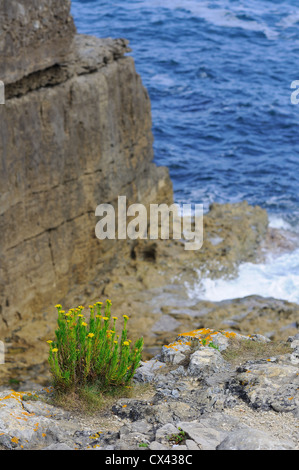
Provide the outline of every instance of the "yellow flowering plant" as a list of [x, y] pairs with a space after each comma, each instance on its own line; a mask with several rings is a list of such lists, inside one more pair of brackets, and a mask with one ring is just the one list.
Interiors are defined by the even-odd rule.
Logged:
[[56, 305], [58, 316], [55, 334], [56, 339], [46, 341], [49, 345], [49, 362], [52, 375], [54, 388], [58, 391], [66, 391], [83, 387], [87, 385], [93, 385], [102, 391], [117, 387], [128, 386], [131, 381], [140, 362], [143, 348], [143, 338], [138, 339], [133, 347], [127, 337], [127, 323], [129, 319], [128, 315], [123, 315], [123, 326], [121, 335], [116, 335], [116, 327], [117, 317], [111, 317], [111, 301], [107, 300], [104, 306], [102, 302], [90, 305], [88, 319], [83, 315], [84, 306], [80, 306], [65, 313], [60, 304]]

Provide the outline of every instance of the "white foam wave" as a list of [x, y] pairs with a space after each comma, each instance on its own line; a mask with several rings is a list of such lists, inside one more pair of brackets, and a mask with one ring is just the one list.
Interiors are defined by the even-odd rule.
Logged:
[[291, 231], [294, 230], [292, 226], [285, 220], [281, 217], [280, 216], [270, 215], [269, 218], [269, 227], [281, 230]]
[[203, 278], [193, 286], [187, 286], [189, 297], [193, 299], [213, 301], [221, 301], [231, 299], [241, 298], [252, 295], [258, 295], [262, 297], [271, 297], [297, 303], [299, 304], [299, 250], [285, 254], [275, 258], [270, 258], [263, 264], [244, 263], [240, 265], [237, 277], [231, 280]]
[[269, 227], [272, 228], [277, 229], [286, 235], [285, 236], [295, 243], [298, 247], [299, 237], [299, 221], [298, 212], [293, 211], [291, 215], [286, 216], [282, 216], [277, 214], [269, 214]]
[[[263, 32], [268, 39], [276, 39], [279, 33], [263, 22], [249, 19], [237, 17], [239, 13], [243, 13], [247, 9], [243, 6], [233, 5], [229, 3], [227, 8], [216, 8], [213, 4], [211, 8], [211, 2], [205, 2], [193, 0], [164, 0], [162, 3], [161, 0], [151, 0], [151, 7], [161, 7], [173, 10], [183, 9], [188, 11], [195, 17], [200, 18], [216, 26], [234, 28], [240, 28], [244, 30]], [[249, 9], [246, 14], [250, 14]], [[146, 0], [143, 4], [147, 4]], [[233, 7], [235, 11], [232, 11]]]
[[299, 22], [299, 10], [297, 9], [290, 14], [286, 16], [278, 23], [277, 22], [277, 26], [279, 26], [285, 29], [292, 27]]
[[175, 86], [175, 82], [169, 75], [165, 74], [155, 74], [151, 79], [151, 81], [161, 86], [163, 86], [167, 88], [170, 87]]

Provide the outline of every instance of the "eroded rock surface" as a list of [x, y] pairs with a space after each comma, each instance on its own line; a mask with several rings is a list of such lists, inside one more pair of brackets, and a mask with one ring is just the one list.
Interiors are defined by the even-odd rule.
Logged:
[[6, 85], [15, 82], [32, 73], [52, 66], [62, 60], [69, 51], [69, 47], [76, 30], [70, 12], [70, 0], [2, 0], [0, 7], [0, 49], [1, 53], [0, 70], [0, 78]]
[[[0, 394], [0, 445], [7, 449], [36, 449], [59, 450], [85, 449], [104, 450], [178, 450], [299, 450], [299, 391], [298, 373], [299, 349], [297, 336], [289, 338], [287, 352], [273, 356], [272, 342], [260, 335], [248, 336], [228, 331], [201, 329], [179, 335], [173, 343], [163, 347], [158, 356], [141, 364], [135, 375], [135, 384], [151, 384], [150, 389], [146, 389], [136, 397], [119, 399], [109, 408], [90, 417], [64, 411], [50, 404], [51, 389], [41, 390], [30, 394], [5, 391]], [[232, 341], [240, 341], [239, 366], [228, 360]], [[244, 361], [242, 344], [252, 344], [252, 353], [257, 349], [259, 356], [252, 355], [252, 359]], [[170, 349], [177, 358], [166, 353]]]

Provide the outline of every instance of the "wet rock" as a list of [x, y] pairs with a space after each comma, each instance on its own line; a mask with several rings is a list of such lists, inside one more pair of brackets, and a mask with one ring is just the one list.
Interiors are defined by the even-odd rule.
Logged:
[[[244, 261], [256, 261], [257, 257], [262, 256], [260, 249], [262, 241], [266, 238], [268, 223], [268, 217], [266, 211], [258, 207], [252, 207], [245, 200], [241, 203], [233, 204], [211, 204], [210, 211], [208, 217], [205, 217], [204, 223], [205, 243], [198, 255], [204, 262], [204, 266], [207, 272], [212, 273], [212, 277], [222, 277], [227, 275], [231, 276], [235, 271], [240, 263]], [[219, 243], [215, 244], [215, 235]], [[222, 237], [222, 242], [218, 239]]]

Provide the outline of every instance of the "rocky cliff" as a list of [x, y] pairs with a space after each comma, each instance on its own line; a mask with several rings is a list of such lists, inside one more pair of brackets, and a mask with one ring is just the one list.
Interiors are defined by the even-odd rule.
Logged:
[[0, 251], [0, 337], [8, 343], [16, 339], [20, 325], [28, 325], [40, 319], [43, 312], [76, 285], [86, 285], [94, 276], [107, 268], [108, 259], [114, 256], [120, 245], [100, 243], [95, 236], [95, 210], [98, 204], [116, 201], [119, 195], [127, 196], [128, 201], [146, 203], [172, 199], [172, 189], [167, 170], [153, 164], [151, 109], [149, 97], [135, 68], [133, 58], [125, 55], [129, 50], [126, 40], [99, 39], [76, 34], [68, 0], [22, 1], [9, 0], [0, 3], [0, 78], [5, 84], [6, 104], [0, 107], [1, 134], [0, 139], [1, 170], [0, 175], [0, 228], [1, 232]]
[[0, 340], [5, 343], [5, 364], [0, 366], [0, 387], [12, 383], [22, 391], [33, 383], [48, 384], [49, 377], [47, 340], [52, 337], [56, 326], [55, 304], [62, 303], [66, 309], [108, 298], [112, 299], [114, 315], [129, 314], [131, 338], [145, 336], [144, 359], [151, 358], [178, 333], [196, 328], [230, 328], [245, 334], [263, 334], [274, 340], [285, 339], [298, 333], [298, 305], [276, 300], [253, 297], [218, 303], [190, 299], [187, 290], [208, 273], [209, 277], [235, 276], [240, 262], [261, 260], [265, 250], [292, 250], [289, 239], [275, 230], [269, 230], [267, 213], [259, 207], [251, 207], [245, 201], [237, 204], [214, 204], [204, 218], [204, 244], [200, 252], [187, 252], [180, 240], [119, 240], [99, 241], [95, 236], [95, 208], [102, 203], [116, 203], [118, 196], [126, 196], [128, 203], [172, 202], [172, 188], [167, 169], [154, 165], [153, 160], [151, 110], [149, 97], [135, 68], [127, 41], [123, 39], [101, 39], [77, 34], [70, 14], [69, 1], [5, 0], [0, 5], [0, 78], [5, 84], [6, 105], [0, 105], [0, 231]]

